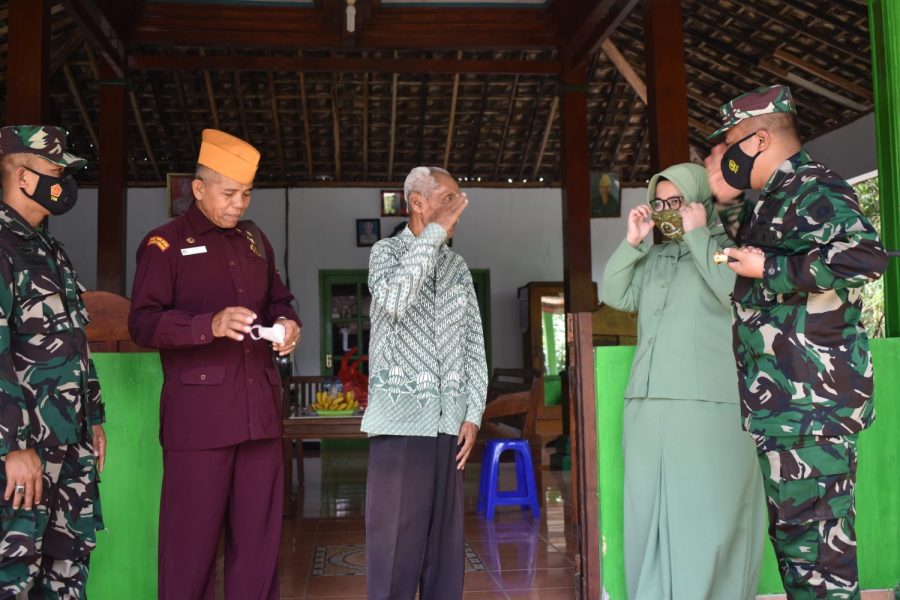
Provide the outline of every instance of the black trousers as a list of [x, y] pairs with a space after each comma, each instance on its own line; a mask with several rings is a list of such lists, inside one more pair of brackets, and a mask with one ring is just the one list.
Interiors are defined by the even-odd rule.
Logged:
[[460, 600], [463, 592], [464, 566], [463, 499], [462, 472], [456, 469], [457, 436], [441, 434], [435, 438], [412, 436], [377, 436], [370, 438], [367, 482], [366, 521], [367, 600], [413, 600], [418, 589], [421, 600]]

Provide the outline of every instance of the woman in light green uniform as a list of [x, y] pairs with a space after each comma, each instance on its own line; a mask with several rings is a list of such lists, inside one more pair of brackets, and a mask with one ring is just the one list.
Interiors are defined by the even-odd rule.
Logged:
[[[763, 489], [752, 439], [741, 429], [735, 364], [732, 352], [730, 295], [736, 277], [730, 269], [713, 261], [715, 252], [730, 243], [717, 221], [704, 167], [684, 163], [667, 169], [650, 179], [647, 203], [629, 212], [626, 238], [611, 257], [603, 277], [603, 302], [621, 310], [638, 312], [638, 341], [625, 398], [623, 443], [625, 475], [625, 561], [629, 597], [633, 600], [737, 600], [754, 598], [766, 527]], [[664, 243], [650, 246], [644, 241], [655, 221], [667, 238]]]

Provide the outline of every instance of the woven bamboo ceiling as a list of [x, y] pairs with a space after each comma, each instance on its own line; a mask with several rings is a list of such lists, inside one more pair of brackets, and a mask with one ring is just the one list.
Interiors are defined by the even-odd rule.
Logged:
[[[95, 49], [79, 7], [106, 5], [103, 25], [113, 25], [127, 48], [129, 97], [128, 164], [130, 185], [161, 185], [167, 173], [193, 171], [201, 129], [215, 126], [250, 140], [263, 154], [257, 185], [304, 185], [310, 182], [371, 183], [398, 181], [414, 164], [445, 164], [458, 177], [488, 183], [555, 182], [560, 176], [560, 145], [556, 65], [559, 40], [568, 33], [562, 11], [582, 0], [528, 0], [429, 7], [427, 2], [360, 0], [357, 20], [362, 29], [356, 42], [346, 32], [343, 0], [261, 4], [83, 0], [52, 3], [51, 120], [68, 128], [72, 149], [92, 160], [80, 180], [96, 182], [102, 48]], [[809, 139], [872, 111], [871, 68], [867, 12], [865, 0], [683, 0], [684, 36], [691, 143], [700, 155], [707, 153], [705, 134], [712, 130], [718, 105], [734, 95], [763, 83], [789, 83], [800, 106], [800, 133]], [[592, 169], [617, 171], [624, 181], [640, 182], [650, 176], [646, 109], [638, 91], [645, 72], [642, 6], [640, 1], [615, 28], [608, 42], [589, 57], [589, 150]], [[0, 86], [6, 95], [7, 1], [0, 2]], [[622, 61], [632, 67], [637, 79], [626, 80]], [[466, 42], [453, 48], [453, 35]], [[618, 69], [610, 57], [621, 55]]]

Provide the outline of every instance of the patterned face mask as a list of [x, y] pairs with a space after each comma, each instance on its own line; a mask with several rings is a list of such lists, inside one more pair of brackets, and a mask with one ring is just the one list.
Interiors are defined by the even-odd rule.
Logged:
[[661, 233], [667, 238], [673, 239], [678, 241], [682, 240], [684, 233], [681, 215], [678, 209], [670, 209], [652, 213], [651, 216], [654, 223]]

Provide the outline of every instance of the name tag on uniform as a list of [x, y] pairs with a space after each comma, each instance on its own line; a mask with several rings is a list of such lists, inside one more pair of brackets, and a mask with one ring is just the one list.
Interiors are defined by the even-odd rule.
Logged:
[[207, 249], [206, 246], [196, 246], [194, 247], [182, 248], [180, 253], [184, 256], [206, 253]]

